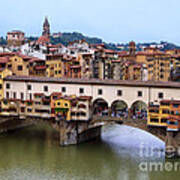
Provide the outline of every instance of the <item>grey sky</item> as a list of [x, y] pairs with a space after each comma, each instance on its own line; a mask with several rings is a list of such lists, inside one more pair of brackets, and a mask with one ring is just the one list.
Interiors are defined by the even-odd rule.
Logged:
[[51, 25], [51, 31], [55, 32], [59, 31], [63, 32], [65, 31], [69, 32], [76, 31], [84, 33], [86, 35], [99, 37], [106, 41], [117, 42], [127, 42], [131, 40], [134, 40], [138, 42], [147, 42], [164, 40], [180, 44], [180, 25], [179, 21], [180, 13], [179, 9], [180, 4], [180, 0], [113, 0], [109, 1], [105, 0], [91, 0], [87, 1], [83, 0], [49, 0], [51, 1], [43, 0], [9, 0], [3, 1], [1, 0], [0, 11], [0, 36], [5, 35], [7, 31], [17, 29], [25, 31], [27, 35], [40, 35], [42, 31], [42, 21], [44, 20], [44, 16], [48, 15]]

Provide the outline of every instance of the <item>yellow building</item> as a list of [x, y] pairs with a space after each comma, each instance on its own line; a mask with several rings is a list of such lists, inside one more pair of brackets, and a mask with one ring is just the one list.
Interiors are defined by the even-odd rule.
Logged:
[[4, 99], [5, 100], [1, 100], [1, 104], [0, 113], [1, 116], [9, 116], [9, 112], [10, 102], [8, 100]]
[[28, 76], [29, 74], [29, 62], [28, 62], [31, 58], [31, 57], [19, 54], [17, 54], [9, 58], [8, 67], [10, 70], [11, 68], [12, 73], [16, 75], [23, 76]]
[[157, 54], [152, 57], [147, 59], [148, 63], [148, 80], [157, 81], [169, 81], [171, 73], [171, 57], [162, 53], [163, 54]]
[[6, 68], [4, 69], [0, 69], [0, 102], [3, 98], [3, 93], [4, 95], [3, 86], [3, 79], [7, 76], [13, 75], [12, 74], [12, 72]]
[[66, 98], [62, 98], [55, 101], [55, 115], [60, 119], [67, 120], [65, 121], [70, 121], [71, 119], [71, 112], [72, 102], [73, 98], [69, 97], [64, 97]]
[[63, 67], [62, 62], [63, 55], [61, 54], [54, 54], [56, 55], [49, 54], [51, 55], [47, 55], [46, 60], [46, 76], [49, 77], [61, 77], [63, 76], [62, 65]]
[[152, 126], [167, 127], [167, 123], [170, 113], [171, 110], [170, 103], [169, 101], [162, 101], [161, 100], [160, 105], [153, 105], [149, 106], [148, 113], [148, 120], [147, 125]]
[[168, 53], [162, 52], [157, 49], [153, 48], [148, 48], [144, 50], [146, 51], [138, 52], [136, 54], [136, 62], [145, 64], [147, 68], [148, 74], [148, 80], [153, 81], [169, 81], [171, 77], [171, 69], [175, 69], [176, 64], [177, 60], [175, 56]]

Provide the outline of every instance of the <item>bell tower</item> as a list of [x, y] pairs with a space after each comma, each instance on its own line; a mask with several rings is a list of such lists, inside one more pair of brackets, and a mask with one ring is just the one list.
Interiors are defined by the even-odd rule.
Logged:
[[43, 31], [42, 35], [45, 36], [49, 38], [50, 36], [50, 25], [48, 21], [48, 19], [46, 16], [45, 19], [43, 26]]
[[136, 45], [134, 41], [131, 41], [129, 44], [129, 55], [131, 56], [135, 56], [136, 50]]

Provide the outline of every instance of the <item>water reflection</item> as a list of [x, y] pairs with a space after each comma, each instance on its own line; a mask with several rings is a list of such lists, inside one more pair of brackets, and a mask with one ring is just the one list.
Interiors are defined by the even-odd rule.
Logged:
[[[155, 147], [155, 152], [163, 151], [164, 143], [148, 134], [136, 129], [123, 126], [111, 126], [103, 128], [102, 140], [93, 142], [86, 143], [76, 146], [72, 146], [63, 148], [58, 146], [58, 134], [54, 131], [45, 126], [39, 126], [26, 129], [6, 135], [0, 135], [0, 179], [26, 180], [53, 180], [57, 179], [64, 180], [72, 179], [77, 180], [112, 180], [120, 179], [125, 180], [141, 180], [146, 179], [146, 180], [159, 178], [157, 179], [164, 179], [169, 176], [165, 173], [143, 172], [139, 170], [139, 163], [146, 160], [151, 161], [164, 161], [164, 155], [158, 156], [153, 154], [153, 157], [148, 154], [145, 156], [141, 156], [140, 152], [141, 146], [139, 146], [143, 143], [149, 147]], [[145, 148], [143, 153], [148, 151]]]

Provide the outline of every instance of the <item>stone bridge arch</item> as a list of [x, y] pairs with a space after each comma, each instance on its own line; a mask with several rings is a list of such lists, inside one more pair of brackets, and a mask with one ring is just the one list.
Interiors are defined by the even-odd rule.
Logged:
[[111, 103], [111, 108], [110, 106], [111, 110], [111, 116], [115, 117], [119, 117], [128, 118], [128, 103], [127, 105], [126, 101], [118, 99], [119, 100], [116, 100]]
[[148, 107], [147, 103], [141, 100], [136, 100], [138, 101], [134, 101], [131, 105], [129, 109], [129, 114], [132, 119], [147, 119], [147, 115]]
[[93, 115], [96, 115], [103, 116], [101, 115], [108, 116], [108, 114], [109, 106], [108, 101], [107, 101], [103, 98], [98, 98], [94, 100], [92, 106], [92, 111]]

